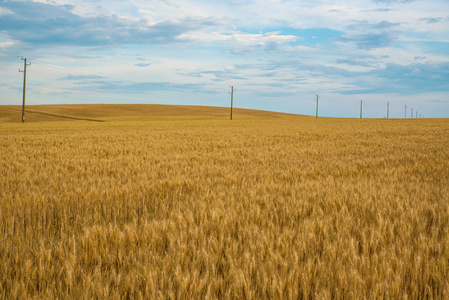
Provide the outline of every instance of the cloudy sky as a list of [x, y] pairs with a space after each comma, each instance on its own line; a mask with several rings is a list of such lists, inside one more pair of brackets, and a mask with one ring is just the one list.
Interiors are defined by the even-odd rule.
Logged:
[[21, 56], [31, 62], [27, 74], [27, 104], [92, 103], [142, 103], [229, 106], [231, 85], [235, 87], [234, 106], [314, 115], [315, 99], [319, 95], [320, 115], [342, 117], [359, 117], [361, 99], [364, 117], [386, 117], [387, 102], [390, 102], [390, 117], [409, 117], [412, 109], [423, 117], [449, 117], [449, 1], [444, 0], [220, 0], [55, 0], [16, 1], [0, 0], [0, 104], [21, 104], [23, 74], [17, 71], [24, 68]]

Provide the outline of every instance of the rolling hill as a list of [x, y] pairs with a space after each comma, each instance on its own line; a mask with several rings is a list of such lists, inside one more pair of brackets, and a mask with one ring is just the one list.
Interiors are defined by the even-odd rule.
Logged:
[[[26, 122], [56, 121], [73, 120], [103, 121], [125, 119], [184, 118], [188, 119], [197, 118], [220, 118], [225, 119], [229, 118], [230, 109], [225, 107], [190, 106], [174, 105], [132, 104], [131, 104], [81, 104], [77, 105], [33, 105], [27, 106], [25, 117]], [[292, 116], [291, 114], [237, 108], [233, 108], [233, 118], [250, 118], [254, 117], [277, 118]], [[22, 110], [21, 106], [0, 105], [0, 122], [21, 122], [21, 114]]]

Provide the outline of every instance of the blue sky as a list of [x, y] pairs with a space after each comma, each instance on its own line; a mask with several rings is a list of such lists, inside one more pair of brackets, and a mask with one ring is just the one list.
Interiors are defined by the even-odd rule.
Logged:
[[27, 104], [103, 103], [142, 103], [229, 106], [231, 85], [235, 86], [234, 104], [239, 107], [315, 115], [315, 94], [320, 95], [320, 115], [340, 117], [358, 117], [362, 100], [364, 117], [382, 118], [386, 116], [386, 106], [390, 102], [390, 117], [403, 118], [406, 104], [408, 118], [412, 108], [424, 117], [449, 117], [449, 0], [352, 0], [346, 1], [272, 0], [65, 0], [10, 1], [0, 0], [0, 104], [21, 104], [23, 74], [17, 71], [23, 68], [22, 56], [32, 63], [27, 72]]

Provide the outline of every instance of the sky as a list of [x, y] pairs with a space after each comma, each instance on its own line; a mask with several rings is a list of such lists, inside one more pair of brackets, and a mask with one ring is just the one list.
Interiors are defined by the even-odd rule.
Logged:
[[449, 117], [449, 0], [443, 0], [220, 0], [34, 0], [14, 1], [0, 0], [0, 105], [21, 105], [23, 80], [24, 58], [31, 64], [27, 68], [26, 104], [140, 103], [221, 106], [230, 106], [230, 86], [234, 86], [234, 107], [314, 115], [318, 95], [319, 115], [333, 117], [359, 117], [361, 104], [364, 118], [386, 118], [388, 105], [390, 118], [410, 118], [413, 108], [413, 117]]

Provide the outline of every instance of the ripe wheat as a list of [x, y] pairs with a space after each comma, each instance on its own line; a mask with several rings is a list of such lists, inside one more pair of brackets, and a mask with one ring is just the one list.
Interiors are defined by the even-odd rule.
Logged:
[[0, 298], [44, 298], [239, 299], [308, 299], [449, 298], [449, 120], [349, 120], [285, 117], [277, 119], [250, 118], [238, 120], [189, 120], [111, 121], [104, 123], [77, 121], [18, 124], [0, 123]]

